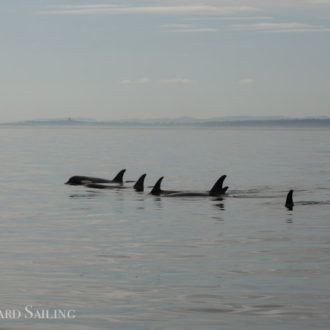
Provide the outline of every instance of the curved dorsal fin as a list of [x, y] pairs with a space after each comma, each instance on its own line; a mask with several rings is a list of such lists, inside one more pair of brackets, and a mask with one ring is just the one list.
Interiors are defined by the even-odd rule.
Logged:
[[144, 175], [141, 175], [139, 179], [138, 179], [133, 187], [135, 190], [140, 192], [144, 191], [144, 180], [146, 176], [146, 174], [142, 174]]
[[160, 177], [162, 178], [159, 178], [157, 182], [155, 184], [150, 193], [150, 194], [159, 196], [161, 193], [161, 183], [164, 177]]
[[293, 190], [290, 190], [287, 195], [286, 199], [285, 206], [286, 207], [290, 210], [292, 210], [293, 206], [294, 206], [293, 197]]
[[127, 169], [122, 169], [113, 179], [112, 181], [115, 182], [122, 183], [123, 181], [123, 176], [126, 170]]
[[213, 186], [209, 192], [209, 195], [212, 196], [216, 196], [222, 194], [224, 194], [222, 185], [226, 177], [226, 175], [222, 175], [216, 182]]

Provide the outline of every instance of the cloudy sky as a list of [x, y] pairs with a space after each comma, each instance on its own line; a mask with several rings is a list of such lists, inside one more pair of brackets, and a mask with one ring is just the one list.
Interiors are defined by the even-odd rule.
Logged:
[[1, 0], [0, 5], [0, 122], [20, 120], [72, 117], [93, 118], [99, 120], [192, 116], [200, 118], [233, 115], [260, 115], [315, 116], [330, 115], [330, 0], [116, 0]]

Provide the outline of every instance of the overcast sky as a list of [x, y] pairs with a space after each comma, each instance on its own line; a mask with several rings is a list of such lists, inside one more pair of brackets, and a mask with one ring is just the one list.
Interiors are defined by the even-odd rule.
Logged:
[[191, 116], [200, 118], [233, 115], [282, 115], [299, 117], [330, 115], [330, 0], [149, 0], [0, 0], [0, 122], [34, 119], [78, 117], [106, 120], [129, 118], [147, 118]]

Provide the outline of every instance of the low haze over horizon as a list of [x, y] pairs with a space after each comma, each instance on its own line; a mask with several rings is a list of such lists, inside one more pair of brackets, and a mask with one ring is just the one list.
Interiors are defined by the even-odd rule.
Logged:
[[40, 119], [85, 117], [100, 120], [115, 120], [133, 118], [156, 118], [189, 116], [199, 118], [234, 116], [284, 116], [295, 117], [328, 116], [330, 112], [330, 0], [247, 0], [243, 1], [223, 0], [162, 0], [157, 1], [57, 0], [50, 1], [36, 0], [23, 1], [13, 0], [0, 2], [1, 51], [2, 67], [0, 78], [1, 90], [0, 104], [1, 110], [0, 122]]

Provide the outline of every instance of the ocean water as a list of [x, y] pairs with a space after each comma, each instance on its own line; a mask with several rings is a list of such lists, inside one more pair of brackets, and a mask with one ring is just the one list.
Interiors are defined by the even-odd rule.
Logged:
[[[0, 260], [0, 329], [243, 329], [330, 329], [330, 131], [325, 129], [308, 129], [226, 128], [216, 129], [168, 128], [46, 127], [1, 127]], [[147, 172], [145, 193], [137, 193], [131, 189], [99, 190], [78, 186], [70, 186], [63, 184], [71, 175], [84, 175], [111, 178], [122, 168], [126, 168], [125, 179], [135, 179]], [[163, 189], [208, 190], [221, 174], [227, 174], [228, 195], [221, 200], [207, 197], [166, 198], [148, 195], [150, 188], [160, 176], [164, 176]], [[283, 206], [288, 189], [294, 189], [295, 208], [290, 212]]]

